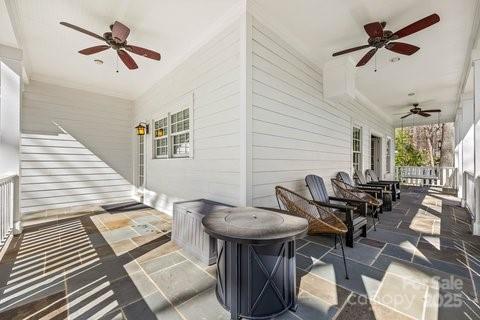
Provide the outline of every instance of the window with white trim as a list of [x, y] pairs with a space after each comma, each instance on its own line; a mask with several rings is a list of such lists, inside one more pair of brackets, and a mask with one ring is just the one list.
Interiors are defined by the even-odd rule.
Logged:
[[154, 121], [154, 133], [153, 137], [154, 141], [154, 157], [158, 159], [167, 158], [181, 158], [190, 157], [191, 127], [191, 123], [190, 108], [186, 108], [174, 113], [169, 113], [164, 117]]
[[154, 154], [155, 158], [168, 158], [168, 144], [169, 140], [168, 135], [169, 130], [168, 129], [168, 116], [161, 119], [154, 121]]
[[389, 137], [387, 137], [386, 148], [386, 173], [390, 173], [391, 171], [391, 147], [392, 139]]
[[358, 171], [360, 172], [362, 170], [361, 165], [362, 154], [361, 153], [361, 128], [355, 127], [353, 127], [352, 132], [352, 157], [353, 169], [354, 171]]
[[190, 129], [189, 108], [183, 110], [176, 113], [170, 115], [171, 122], [170, 127], [171, 127], [172, 145], [172, 157], [188, 157], [190, 153]]

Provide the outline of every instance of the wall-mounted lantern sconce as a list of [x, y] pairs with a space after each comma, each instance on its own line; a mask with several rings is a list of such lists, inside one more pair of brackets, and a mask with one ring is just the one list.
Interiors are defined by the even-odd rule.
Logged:
[[149, 125], [147, 123], [143, 122], [140, 122], [135, 128], [137, 132], [137, 135], [142, 136], [149, 133]]

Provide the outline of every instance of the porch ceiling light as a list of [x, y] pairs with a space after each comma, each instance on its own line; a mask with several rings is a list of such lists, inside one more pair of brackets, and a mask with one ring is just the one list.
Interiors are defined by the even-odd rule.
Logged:
[[137, 133], [137, 135], [142, 136], [149, 133], [149, 126], [148, 124], [144, 122], [140, 122], [135, 128]]

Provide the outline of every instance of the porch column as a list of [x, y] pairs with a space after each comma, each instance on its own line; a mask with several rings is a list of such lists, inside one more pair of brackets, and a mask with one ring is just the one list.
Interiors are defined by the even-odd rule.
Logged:
[[474, 130], [474, 148], [473, 152], [474, 156], [474, 175], [475, 179], [474, 188], [474, 204], [472, 213], [474, 217], [473, 230], [473, 235], [480, 235], [480, 50], [474, 50], [472, 53], [472, 67], [471, 72], [473, 72], [473, 108]]
[[14, 228], [12, 233], [17, 234], [22, 232], [20, 205], [20, 192], [19, 188], [20, 172], [20, 154], [21, 132], [20, 126], [22, 85], [22, 51], [18, 49], [6, 46], [0, 45], [0, 90], [1, 94], [0, 99], [0, 171], [0, 175], [14, 176], [13, 215]]

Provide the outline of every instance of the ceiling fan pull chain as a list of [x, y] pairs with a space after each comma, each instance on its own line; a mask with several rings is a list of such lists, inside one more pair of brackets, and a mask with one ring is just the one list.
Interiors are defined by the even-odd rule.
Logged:
[[377, 55], [375, 55], [375, 67], [374, 72], [377, 72]]
[[118, 64], [118, 55], [114, 56], [116, 57], [115, 61], [116, 59], [116, 73], [119, 73]]

